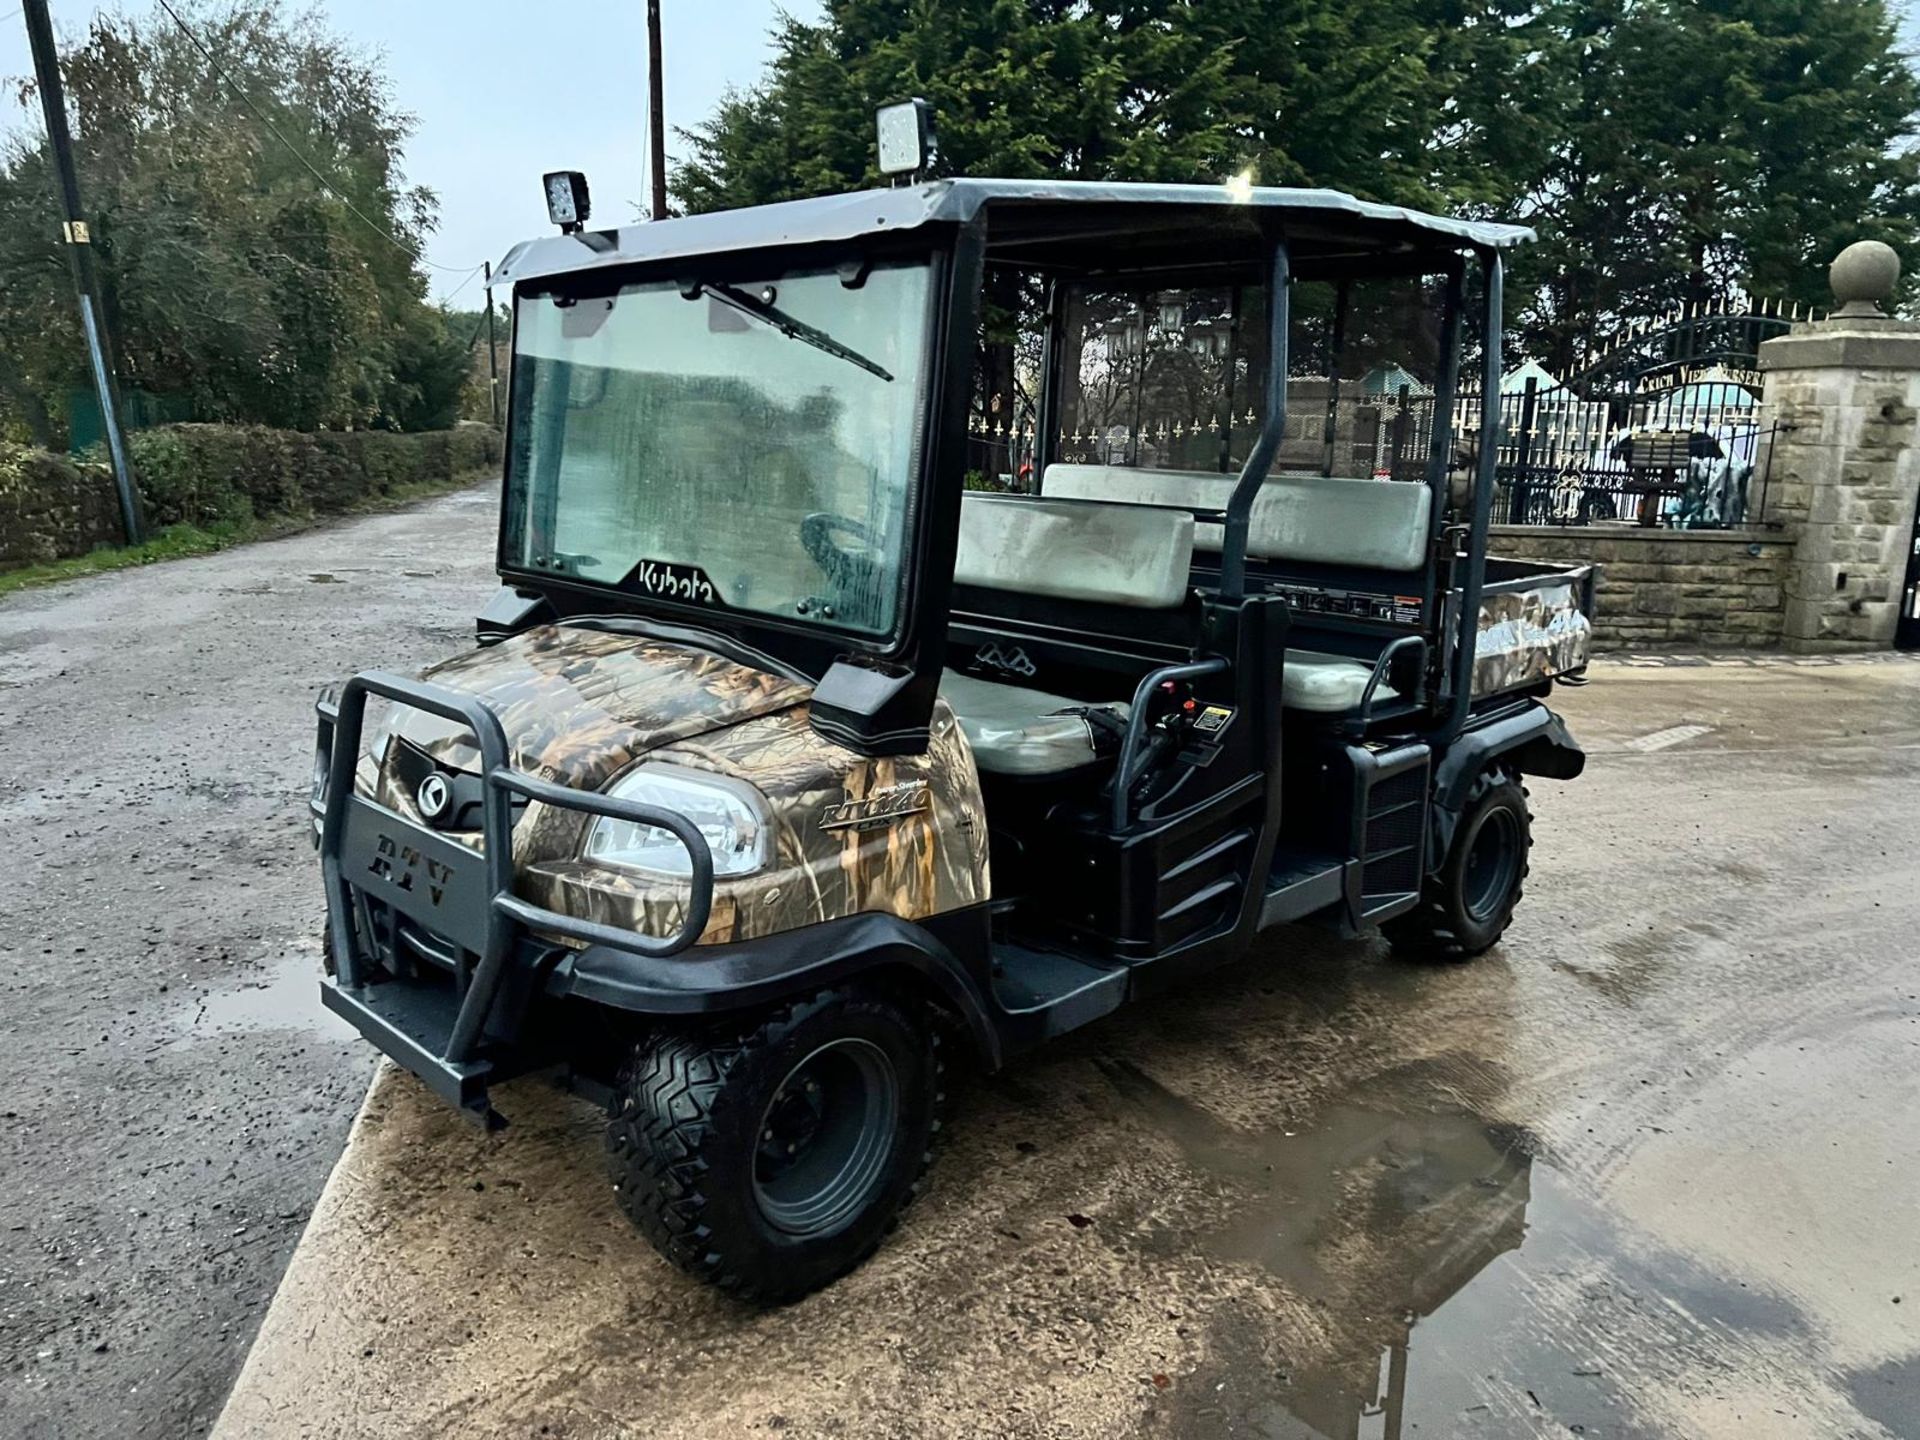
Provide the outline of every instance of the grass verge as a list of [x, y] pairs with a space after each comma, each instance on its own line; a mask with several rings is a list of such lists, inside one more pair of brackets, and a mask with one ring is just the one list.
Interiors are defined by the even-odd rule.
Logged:
[[45, 563], [0, 570], [0, 597], [23, 590], [107, 572], [208, 554], [244, 543], [280, 538], [363, 515], [389, 512], [475, 485], [492, 472], [477, 471], [451, 481], [429, 482], [397, 487], [386, 494], [361, 501], [344, 511], [322, 515], [278, 516], [219, 524], [205, 527], [185, 523], [164, 528], [136, 546], [104, 546], [82, 555]]

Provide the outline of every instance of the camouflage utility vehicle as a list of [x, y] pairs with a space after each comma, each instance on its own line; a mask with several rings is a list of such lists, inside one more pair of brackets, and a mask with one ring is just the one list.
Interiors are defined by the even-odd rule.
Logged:
[[449, 1102], [486, 1121], [497, 1082], [554, 1066], [608, 1099], [606, 1154], [621, 1206], [667, 1258], [750, 1299], [777, 1302], [821, 1285], [869, 1255], [920, 1186], [956, 1053], [985, 1068], [1228, 960], [1286, 966], [1290, 924], [1384, 933], [1406, 952], [1465, 959], [1497, 941], [1522, 893], [1530, 834], [1523, 775], [1577, 776], [1584, 757], [1542, 698], [1586, 665], [1590, 577], [1486, 558], [1498, 433], [1454, 438], [1463, 367], [1498, 392], [1503, 252], [1527, 231], [1408, 212], [1316, 190], [954, 179], [601, 231], [572, 223], [507, 257], [515, 325], [496, 597], [478, 618], [478, 646], [410, 678], [367, 671], [321, 702], [314, 810], [329, 909], [327, 1005]]

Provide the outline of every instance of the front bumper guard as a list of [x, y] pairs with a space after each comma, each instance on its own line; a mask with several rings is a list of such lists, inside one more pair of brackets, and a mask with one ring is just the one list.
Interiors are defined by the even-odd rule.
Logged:
[[[505, 732], [498, 717], [474, 695], [381, 672], [365, 672], [348, 681], [335, 701], [318, 701], [317, 770], [324, 770], [324, 788], [314, 803], [336, 978], [323, 984], [323, 1003], [441, 1096], [478, 1120], [494, 1119], [486, 1094], [497, 1068], [486, 1054], [485, 1037], [513, 957], [533, 934], [551, 935], [647, 957], [669, 957], [691, 946], [706, 928], [713, 897], [713, 862], [705, 837], [685, 816], [658, 807], [550, 783], [510, 767]], [[683, 924], [668, 937], [646, 935], [545, 909], [513, 894], [512, 795], [552, 806], [668, 831], [687, 849], [690, 862], [690, 891]], [[485, 786], [482, 808], [483, 850], [476, 852], [355, 792], [368, 696], [378, 696], [466, 726], [476, 739]], [[380, 980], [370, 937], [363, 934], [364, 899], [377, 901], [455, 949], [453, 989]]]

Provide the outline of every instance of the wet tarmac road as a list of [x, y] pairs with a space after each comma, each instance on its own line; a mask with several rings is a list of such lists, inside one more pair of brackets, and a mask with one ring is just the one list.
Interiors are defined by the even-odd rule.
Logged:
[[360, 665], [419, 665], [470, 641], [472, 614], [491, 592], [492, 495], [477, 490], [424, 507], [212, 556], [22, 593], [0, 602], [0, 1019], [0, 1437], [163, 1437], [203, 1433], [218, 1411], [371, 1075], [373, 1063], [346, 1032], [311, 1013], [321, 907], [305, 822], [315, 692]]
[[[746, 1313], [660, 1263], [616, 1214], [601, 1176], [594, 1114], [534, 1083], [500, 1093], [514, 1127], [482, 1137], [395, 1075], [381, 1081], [305, 1237], [220, 1429], [226, 1435], [1309, 1436], [1920, 1436], [1920, 966], [1920, 664], [1881, 663], [1597, 669], [1595, 685], [1557, 701], [1596, 756], [1582, 781], [1534, 784], [1538, 843], [1522, 917], [1499, 951], [1468, 968], [1408, 969], [1371, 945], [1285, 932], [1248, 963], [1147, 1009], [1119, 1014], [964, 1092], [931, 1192], [872, 1264], [823, 1294], [773, 1314]], [[460, 646], [489, 583], [486, 502], [465, 496], [401, 517], [14, 599], [0, 607], [0, 799], [16, 884], [0, 890], [0, 1168], [0, 1435], [189, 1434], [218, 1408], [372, 1067], [310, 998], [317, 895], [303, 832], [311, 690], [361, 663], [414, 664]]]

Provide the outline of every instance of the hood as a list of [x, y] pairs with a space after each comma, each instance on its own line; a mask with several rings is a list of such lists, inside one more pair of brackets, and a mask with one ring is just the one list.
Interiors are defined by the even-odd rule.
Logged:
[[[423, 670], [420, 678], [479, 697], [504, 725], [511, 765], [538, 777], [574, 787], [596, 789], [643, 752], [807, 702], [811, 687], [689, 647], [630, 635], [577, 627], [546, 625]], [[471, 735], [457, 725], [418, 711], [397, 709], [391, 729], [447, 766], [477, 773], [480, 758]]]

